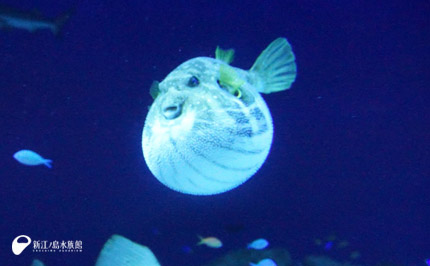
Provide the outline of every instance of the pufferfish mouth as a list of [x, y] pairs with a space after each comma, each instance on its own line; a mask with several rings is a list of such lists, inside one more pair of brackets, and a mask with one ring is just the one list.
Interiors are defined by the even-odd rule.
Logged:
[[162, 102], [160, 108], [161, 115], [167, 120], [173, 120], [181, 116], [183, 112], [185, 99], [184, 97], [166, 97]]
[[182, 110], [183, 104], [170, 104], [166, 106], [163, 106], [162, 109], [162, 114], [166, 120], [171, 120], [175, 119], [181, 115], [182, 114]]
[[161, 139], [164, 141], [171, 139], [176, 140], [186, 138], [194, 126], [196, 119], [196, 112], [192, 109], [190, 109], [187, 103], [183, 102], [184, 103], [178, 103], [167, 105], [161, 105], [156, 109], [159, 109], [152, 114], [154, 115], [151, 129], [154, 137]]

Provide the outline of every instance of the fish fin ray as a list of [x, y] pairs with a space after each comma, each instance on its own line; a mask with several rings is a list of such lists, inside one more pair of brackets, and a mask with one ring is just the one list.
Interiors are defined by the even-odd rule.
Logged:
[[256, 86], [259, 92], [264, 93], [269, 93], [281, 91], [289, 89], [296, 78], [296, 68], [295, 57], [290, 44], [285, 38], [278, 38], [271, 43], [259, 56], [250, 70], [251, 73], [255, 73], [257, 76], [257, 82]]
[[159, 86], [159, 82], [157, 81], [153, 81], [153, 83], [151, 85], [150, 90], [150, 94], [154, 100], [156, 99], [160, 92]]
[[233, 61], [234, 57], [234, 53], [235, 53], [234, 49], [225, 49], [227, 50], [221, 49], [218, 45], [215, 52], [215, 58], [224, 62], [227, 64], [229, 64]]
[[196, 246], [204, 244], [204, 237], [202, 237], [202, 236], [197, 234], [198, 239], [199, 237], [199, 242], [195, 245], [198, 245]]
[[48, 159], [45, 159], [43, 163], [43, 164], [49, 168], [52, 168], [52, 160]]

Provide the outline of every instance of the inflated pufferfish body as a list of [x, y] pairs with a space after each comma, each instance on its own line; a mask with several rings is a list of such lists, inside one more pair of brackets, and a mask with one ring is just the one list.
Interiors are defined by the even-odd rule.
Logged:
[[151, 94], [155, 99], [149, 110], [143, 130], [142, 143], [144, 158], [150, 170], [160, 182], [172, 189], [186, 194], [209, 195], [225, 192], [238, 186], [251, 177], [263, 164], [270, 150], [273, 134], [272, 118], [269, 110], [260, 93], [270, 93], [289, 89], [296, 76], [295, 58], [290, 46], [285, 38], [278, 38], [263, 51], [249, 71], [233, 67], [229, 65], [233, 58], [233, 50], [225, 51], [217, 48], [216, 58], [198, 57], [187, 61], [175, 69], [160, 83], [155, 82], [151, 88]]

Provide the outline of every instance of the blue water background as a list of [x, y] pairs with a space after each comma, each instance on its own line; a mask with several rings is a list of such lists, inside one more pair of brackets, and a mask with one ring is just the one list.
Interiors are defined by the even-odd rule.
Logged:
[[[430, 256], [429, 137], [430, 1], [135, 1], [80, 2], [59, 39], [48, 31], [33, 33], [16, 30], [0, 31], [1, 140], [0, 145], [0, 265], [29, 265], [34, 257], [49, 265], [93, 265], [103, 244], [114, 232], [150, 247], [163, 266], [178, 265], [190, 266], [203, 264], [260, 237], [268, 238], [272, 247], [286, 247], [297, 261], [309, 254], [328, 254], [313, 241], [333, 234], [350, 242], [350, 251], [358, 250], [362, 255], [357, 262], [369, 265], [388, 260], [403, 265], [424, 265], [424, 259]], [[297, 80], [289, 91], [264, 96], [273, 116], [275, 132], [271, 153], [260, 171], [245, 184], [230, 192], [210, 197], [197, 197], [177, 193], [160, 184], [149, 171], [142, 156], [141, 134], [148, 107], [152, 101], [148, 90], [153, 80], [161, 80], [180, 63], [197, 56], [213, 56], [216, 45], [237, 50], [233, 66], [247, 69], [270, 42], [280, 36], [288, 38], [296, 55], [298, 70]], [[22, 233], [39, 240], [82, 240], [84, 252], [77, 254], [35, 254], [27, 250], [21, 256], [14, 256], [10, 249], [11, 241]], [[3, 3], [26, 9], [36, 8], [46, 16], [54, 17], [75, 5], [75, 1], [20, 1], [4, 0]], [[53, 161], [53, 168], [22, 166], [12, 158], [12, 153], [24, 148], [34, 150]], [[196, 234], [217, 236], [224, 241], [224, 248], [217, 250], [195, 247]], [[348, 259], [347, 251], [330, 251], [329, 256]], [[194, 250], [191, 254], [184, 253], [182, 247], [188, 245]]]

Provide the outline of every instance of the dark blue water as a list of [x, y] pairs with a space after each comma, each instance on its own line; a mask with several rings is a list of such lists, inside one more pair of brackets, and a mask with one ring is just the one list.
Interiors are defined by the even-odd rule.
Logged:
[[[81, 2], [57, 39], [49, 30], [34, 33], [18, 30], [0, 30], [1, 152], [0, 175], [0, 265], [30, 265], [34, 257], [49, 265], [93, 265], [103, 245], [112, 234], [119, 234], [151, 248], [163, 266], [178, 265], [202, 265], [259, 237], [266, 237], [273, 247], [285, 247], [297, 262], [310, 254], [324, 254], [345, 262], [354, 250], [362, 255], [353, 262], [372, 266], [382, 261], [408, 265], [425, 265], [424, 259], [430, 257], [429, 135], [430, 1], [332, 1], [325, 1], [158, 1], [139, 1]], [[298, 77], [291, 90], [264, 96], [273, 116], [275, 131], [271, 153], [260, 171], [246, 183], [232, 191], [217, 196], [199, 197], [177, 193], [160, 184], [151, 174], [144, 161], [141, 149], [141, 134], [148, 107], [153, 102], [148, 90], [153, 80], [161, 80], [180, 63], [197, 56], [213, 56], [217, 45], [236, 48], [235, 66], [248, 69], [263, 49], [274, 39], [282, 36], [288, 38], [297, 57]], [[35, 240], [82, 240], [82, 253], [34, 253], [28, 248], [18, 257], [11, 253], [11, 241], [23, 233]], [[74, 1], [5, 1], [1, 2], [28, 10], [35, 8], [48, 17], [54, 17], [75, 5]], [[53, 161], [53, 168], [23, 166], [11, 157], [17, 150], [33, 149]], [[218, 236], [225, 246], [217, 250], [196, 246], [196, 234]], [[324, 240], [331, 235], [350, 244], [343, 249], [328, 249], [314, 244], [317, 238]], [[191, 246], [193, 253], [184, 252], [183, 246]]]

